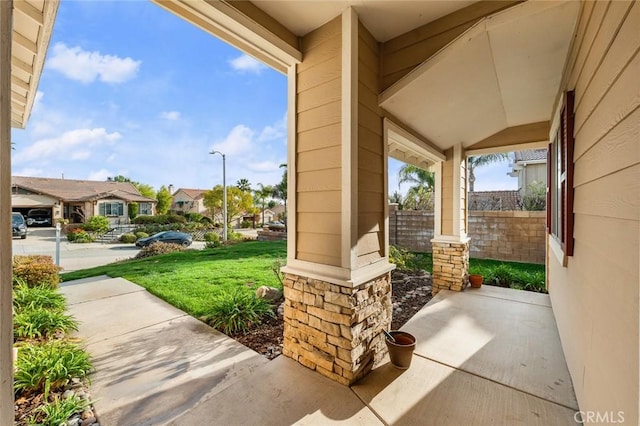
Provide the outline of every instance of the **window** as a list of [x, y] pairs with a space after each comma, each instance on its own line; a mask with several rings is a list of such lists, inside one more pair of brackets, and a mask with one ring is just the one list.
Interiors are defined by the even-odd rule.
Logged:
[[99, 215], [104, 216], [124, 216], [124, 204], [121, 202], [108, 202], [99, 204]]
[[573, 167], [574, 131], [574, 91], [569, 91], [564, 94], [562, 106], [552, 131], [551, 143], [548, 152], [548, 161], [547, 216], [547, 230], [559, 243], [565, 256], [573, 256]]
[[150, 203], [139, 203], [139, 214], [142, 215], [151, 215], [152, 213], [152, 204]]

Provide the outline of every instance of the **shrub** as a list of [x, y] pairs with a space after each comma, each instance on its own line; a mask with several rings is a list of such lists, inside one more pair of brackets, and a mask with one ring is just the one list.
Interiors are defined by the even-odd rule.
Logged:
[[14, 340], [25, 339], [49, 338], [53, 336], [57, 333], [66, 333], [72, 330], [77, 330], [77, 322], [70, 316], [61, 311], [57, 310], [47, 309], [39, 307], [40, 308], [29, 308], [19, 311], [14, 315], [13, 322]]
[[86, 223], [83, 225], [83, 229], [89, 233], [102, 234], [108, 231], [110, 227], [109, 221], [106, 217], [102, 216], [93, 216], [88, 219]]
[[145, 225], [146, 224], [151, 224], [156, 223], [156, 220], [154, 216], [148, 215], [139, 215], [132, 220], [132, 223]]
[[42, 308], [59, 311], [64, 311], [66, 308], [66, 300], [62, 295], [55, 290], [49, 287], [41, 285], [30, 287], [22, 280], [18, 280], [18, 284], [13, 287], [13, 305], [17, 313], [26, 309]]
[[60, 268], [54, 264], [51, 256], [33, 255], [24, 256], [16, 255], [13, 259], [13, 280], [14, 284], [23, 283], [30, 287], [41, 286], [45, 286], [51, 288], [57, 288], [60, 281], [59, 272]]
[[155, 242], [141, 249], [135, 257], [137, 259], [145, 258], [162, 254], [185, 251], [185, 247], [178, 244], [157, 242]]
[[196, 212], [192, 213], [187, 213], [183, 216], [185, 217], [187, 221], [192, 222], [201, 222], [203, 218], [203, 215], [199, 213], [194, 213]]
[[523, 210], [530, 211], [544, 211], [546, 208], [546, 184], [542, 182], [535, 181], [528, 185], [526, 189], [526, 193], [522, 200], [522, 206]]
[[135, 243], [137, 239], [136, 235], [129, 233], [124, 233], [126, 234], [122, 234], [119, 239], [120, 241], [121, 242], [127, 244]]
[[229, 229], [228, 228], [227, 236], [227, 240], [232, 242], [234, 241], [236, 242], [245, 240], [242, 234], [235, 232]]
[[78, 243], [89, 243], [95, 241], [95, 238], [85, 231], [80, 229], [76, 230], [72, 230], [67, 234], [67, 238], [69, 242]]
[[514, 280], [514, 275], [512, 269], [508, 265], [502, 264], [490, 269], [488, 275], [484, 278], [492, 285], [503, 287], [510, 287]]
[[149, 235], [148, 233], [140, 231], [139, 231], [135, 233], [136, 241], [139, 239], [143, 238], [147, 238]]
[[234, 291], [222, 293], [213, 300], [210, 310], [210, 314], [204, 316], [202, 319], [211, 326], [227, 334], [232, 335], [247, 331], [251, 327], [260, 323], [264, 316], [275, 317], [271, 306], [265, 299], [257, 298], [253, 293], [246, 290], [235, 289]]
[[166, 215], [166, 223], [179, 223], [183, 224], [187, 223], [187, 218], [186, 220], [185, 216], [174, 214], [168, 214], [170, 215]]
[[412, 269], [411, 264], [415, 258], [414, 254], [405, 249], [390, 245], [389, 248], [389, 262], [396, 264], [398, 270], [408, 270]]
[[251, 228], [253, 226], [252, 222], [245, 220], [243, 220], [240, 225], [241, 228]]
[[92, 370], [89, 354], [79, 347], [69, 342], [53, 340], [42, 344], [34, 345], [29, 344], [22, 346], [19, 350], [15, 366], [14, 381], [14, 388], [15, 392], [31, 393], [41, 391], [45, 391], [44, 399], [48, 400], [48, 392], [59, 390], [69, 382], [72, 377], [85, 378]]
[[208, 232], [204, 234], [204, 240], [208, 242], [219, 242], [220, 240], [220, 236], [218, 233], [214, 232]]
[[206, 224], [212, 224], [213, 222], [214, 221], [210, 218], [206, 216], [203, 216], [200, 220], [201, 223]]
[[46, 403], [38, 407], [33, 411], [33, 415], [29, 419], [29, 424], [48, 425], [68, 425], [67, 420], [75, 414], [81, 413], [92, 404], [89, 400], [84, 400], [76, 395], [61, 399], [56, 395], [52, 403]]

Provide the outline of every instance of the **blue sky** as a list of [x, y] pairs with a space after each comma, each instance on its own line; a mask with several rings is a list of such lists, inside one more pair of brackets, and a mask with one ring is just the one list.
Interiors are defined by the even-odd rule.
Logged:
[[[12, 139], [14, 143], [12, 170], [14, 175], [99, 180], [120, 174], [158, 189], [162, 185], [191, 188], [210, 188], [222, 182], [221, 157], [207, 154], [214, 148], [227, 155], [227, 183], [232, 184], [241, 178], [248, 178], [252, 185], [278, 183], [282, 174], [279, 164], [286, 162], [286, 77], [250, 58], [239, 51], [149, 2], [61, 1], [33, 112], [26, 130], [13, 130]], [[476, 190], [515, 189], [517, 180], [506, 176], [507, 162], [477, 170]], [[389, 171], [390, 193], [397, 189], [397, 170], [403, 164], [391, 159]]]

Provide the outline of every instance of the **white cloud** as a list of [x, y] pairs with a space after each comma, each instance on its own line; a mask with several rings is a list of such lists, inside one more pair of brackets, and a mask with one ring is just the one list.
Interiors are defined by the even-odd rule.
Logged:
[[235, 71], [250, 73], [260, 74], [263, 69], [267, 69], [265, 65], [253, 58], [245, 54], [240, 56], [229, 61], [229, 63]]
[[106, 181], [108, 177], [116, 176], [117, 174], [103, 168], [97, 171], [94, 171], [88, 174], [87, 179], [87, 180], [100, 181]]
[[219, 151], [228, 156], [231, 156], [243, 154], [243, 155], [251, 151], [252, 145], [252, 140], [254, 135], [254, 131], [245, 125], [236, 125], [230, 132], [225, 139], [213, 145], [211, 150]]
[[173, 121], [180, 119], [181, 115], [182, 114], [178, 111], [163, 111], [165, 112], [161, 112], [160, 116], [161, 118], [166, 120]]
[[116, 132], [109, 133], [103, 128], [96, 128], [92, 129], [78, 129], [66, 132], [58, 137], [52, 138], [42, 139], [34, 143], [23, 150], [19, 151], [14, 157], [15, 164], [26, 161], [61, 159], [67, 159], [69, 158], [77, 160], [86, 159], [90, 157], [92, 151], [86, 148], [95, 148], [99, 146], [112, 144], [121, 138], [120, 133]]
[[129, 57], [123, 58], [112, 55], [103, 55], [97, 51], [90, 52], [83, 50], [80, 46], [72, 47], [68, 47], [63, 43], [56, 43], [53, 48], [52, 55], [47, 61], [47, 65], [51, 68], [65, 75], [67, 78], [85, 83], [91, 83], [97, 79], [106, 83], [121, 83], [133, 79], [136, 75], [141, 65], [141, 61], [136, 61]]
[[269, 125], [263, 128], [258, 138], [258, 142], [273, 141], [271, 140], [284, 139], [286, 143], [287, 125], [287, 119], [286, 112], [282, 119], [274, 123], [273, 125]]
[[253, 171], [260, 172], [273, 172], [279, 169], [279, 163], [272, 161], [262, 161], [258, 162], [253, 162], [248, 164], [248, 168]]

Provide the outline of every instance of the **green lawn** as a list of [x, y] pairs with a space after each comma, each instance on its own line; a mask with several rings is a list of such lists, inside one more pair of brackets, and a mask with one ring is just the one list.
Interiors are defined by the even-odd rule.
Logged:
[[[545, 284], [545, 264], [535, 264], [471, 258], [469, 262], [469, 273], [483, 275], [486, 284], [493, 284], [506, 287], [546, 293]], [[410, 269], [421, 269], [432, 272], [432, 255], [427, 253], [412, 253], [404, 251], [409, 254], [406, 259], [406, 263]]]
[[62, 274], [63, 281], [67, 281], [101, 275], [107, 275], [113, 277], [122, 277], [141, 286], [176, 307], [195, 317], [199, 317], [206, 314], [214, 296], [237, 287], [247, 287], [253, 289], [263, 285], [282, 288], [272, 270], [273, 262], [278, 259], [286, 260], [286, 242], [265, 242], [251, 241], [230, 246], [197, 251], [193, 250], [163, 255], [136, 260], [129, 260], [103, 266]]

